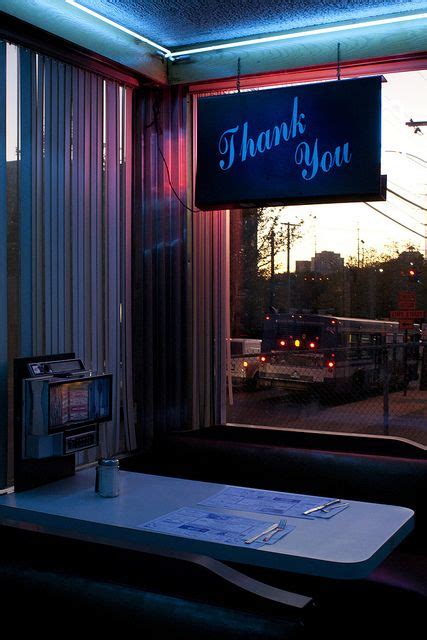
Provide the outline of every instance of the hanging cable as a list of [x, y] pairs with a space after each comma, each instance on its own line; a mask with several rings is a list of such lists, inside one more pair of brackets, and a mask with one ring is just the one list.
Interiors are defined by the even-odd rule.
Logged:
[[406, 187], [392, 180], [388, 177], [387, 179], [387, 183], [393, 185], [397, 188], [398, 188], [402, 191], [409, 193], [407, 194], [412, 194], [415, 196], [427, 196], [427, 193], [418, 192], [414, 192], [413, 190]]
[[338, 41], [337, 46], [337, 80], [341, 80], [341, 76], [340, 59], [340, 44]]
[[364, 202], [365, 205], [371, 208], [388, 219], [409, 231], [421, 237], [425, 240], [426, 236], [408, 227], [402, 223], [389, 216], [369, 203], [368, 202]]
[[236, 85], [237, 93], [240, 93], [241, 89], [240, 85], [241, 67], [241, 59], [242, 58], [238, 57], [237, 64], [237, 74]]
[[401, 214], [405, 215], [408, 219], [408, 217], [418, 225], [425, 227], [427, 225], [423, 222], [420, 222], [420, 220], [409, 214], [407, 210], [404, 210], [392, 202], [387, 201], [390, 207], [391, 207], [395, 210]]
[[[160, 115], [162, 98], [159, 92], [158, 94], [153, 102], [153, 120], [145, 128], [149, 128], [153, 126], [156, 132], [157, 146], [158, 152], [165, 166], [167, 175], [168, 183], [173, 193], [182, 206], [187, 210], [193, 213], [204, 213], [204, 211], [200, 209], [194, 209], [186, 205], [182, 200], [172, 184], [169, 167], [160, 145], [159, 137], [162, 132], [162, 128], [160, 122]], [[258, 207], [241, 205], [240, 204], [239, 209], [254, 209]]]
[[421, 166], [427, 166], [427, 160], [424, 159], [419, 156], [410, 153], [397, 150], [387, 150], [384, 152], [389, 153], [393, 153], [401, 155], [408, 158], [417, 164]]
[[393, 190], [389, 188], [387, 188], [387, 191], [391, 193], [401, 199], [415, 207], [420, 209], [424, 211], [427, 211], [427, 209], [416, 203], [410, 200], [399, 194]]
[[153, 102], [153, 120], [146, 128], [154, 127], [156, 133], [157, 149], [166, 169], [167, 179], [172, 192], [183, 207], [187, 210], [193, 213], [200, 213], [201, 210], [188, 207], [179, 196], [172, 183], [169, 167], [160, 145], [160, 136], [162, 133], [162, 128], [160, 122], [160, 118], [162, 98], [160, 92], [158, 92]]

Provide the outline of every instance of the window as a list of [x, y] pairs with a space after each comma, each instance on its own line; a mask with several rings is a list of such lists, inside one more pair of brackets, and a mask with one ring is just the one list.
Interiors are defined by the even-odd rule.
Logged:
[[[113, 373], [113, 425], [103, 433], [100, 455], [110, 455], [131, 447], [135, 440], [131, 393], [131, 342], [124, 336], [129, 330], [130, 317], [131, 167], [132, 163], [131, 126], [132, 89], [114, 80], [18, 46], [0, 42], [6, 52], [6, 65], [1, 71], [6, 87], [6, 138], [3, 144], [6, 151], [7, 200], [6, 204], [8, 285], [1, 293], [7, 313], [8, 366], [10, 391], [14, 357], [73, 352], [93, 371]], [[14, 405], [9, 394], [9, 408]]]
[[[423, 445], [427, 445], [427, 386], [424, 344], [427, 337], [427, 315], [404, 322], [390, 316], [398, 309], [427, 310], [427, 242], [425, 236], [427, 205], [427, 174], [426, 127], [414, 123], [426, 121], [427, 70], [387, 74], [383, 84], [382, 119], [382, 173], [387, 174], [387, 200], [383, 202], [315, 205], [231, 211], [230, 266], [231, 339], [258, 339], [263, 341], [258, 366], [249, 368], [247, 377], [235, 376], [227, 407], [227, 422], [297, 429], [398, 436]], [[388, 404], [383, 401], [384, 394], [388, 394]]]

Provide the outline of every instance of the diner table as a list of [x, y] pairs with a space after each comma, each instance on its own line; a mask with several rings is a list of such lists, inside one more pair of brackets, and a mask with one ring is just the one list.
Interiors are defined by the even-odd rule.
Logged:
[[[335, 513], [325, 511], [303, 516], [292, 508], [284, 515], [289, 532], [268, 543], [261, 538], [249, 545], [245, 540], [281, 519], [276, 513], [266, 513], [277, 500], [305, 500], [304, 496], [236, 487], [157, 475], [120, 471], [120, 494], [107, 499], [95, 492], [95, 467], [78, 470], [73, 476], [27, 491], [0, 496], [0, 524], [12, 527], [185, 560], [199, 564], [239, 587], [288, 606], [303, 608], [311, 601], [310, 597], [283, 590], [260, 582], [231, 567], [227, 563], [256, 566], [289, 572], [339, 579], [359, 579], [369, 575], [414, 528], [414, 513], [411, 509], [392, 505], [346, 500], [344, 496], [338, 496], [345, 504]], [[225, 536], [224, 542], [208, 538], [207, 530], [187, 523], [180, 529], [176, 516], [197, 515], [206, 516], [225, 526], [248, 523], [247, 533], [232, 541]], [[324, 497], [309, 496], [312, 503], [323, 504]], [[165, 523], [170, 527], [166, 533], [159, 530]], [[240, 500], [241, 496], [253, 498], [253, 502]]]

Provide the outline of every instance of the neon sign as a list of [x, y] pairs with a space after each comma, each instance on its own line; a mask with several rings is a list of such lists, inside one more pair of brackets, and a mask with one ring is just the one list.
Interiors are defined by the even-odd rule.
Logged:
[[381, 100], [381, 77], [355, 79], [204, 98], [199, 100], [198, 115], [198, 155], [196, 185], [196, 205], [202, 209], [233, 208], [279, 204], [300, 204], [322, 202], [373, 200], [384, 199], [384, 184], [380, 170]]

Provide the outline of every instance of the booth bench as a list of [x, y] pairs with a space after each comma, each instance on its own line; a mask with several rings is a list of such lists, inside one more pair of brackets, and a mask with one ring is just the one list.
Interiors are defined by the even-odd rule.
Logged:
[[[4, 606], [17, 602], [25, 603], [25, 615], [19, 616], [22, 630], [54, 628], [56, 619], [66, 620], [67, 629], [77, 630], [88, 617], [93, 617], [99, 630], [143, 631], [149, 639], [165, 633], [168, 638], [310, 638], [318, 635], [320, 624], [330, 637], [350, 637], [348, 626], [356, 633], [376, 630], [391, 637], [414, 637], [426, 603], [426, 576], [425, 540], [426, 529], [425, 496], [427, 464], [423, 450], [392, 440], [332, 437], [323, 441], [315, 434], [311, 442], [308, 435], [265, 429], [215, 427], [204, 431], [171, 434], [155, 441], [151, 451], [120, 461], [123, 469], [220, 483], [392, 504], [409, 507], [415, 511], [415, 530], [369, 577], [362, 580], [336, 580], [239, 565], [240, 570], [257, 579], [277, 587], [312, 596], [316, 605], [301, 615], [289, 609], [249, 596], [201, 567], [190, 566], [183, 561], [40, 533], [1, 527], [2, 559], [0, 566], [0, 585]], [[315, 448], [309, 445], [323, 443], [329, 447]]]

